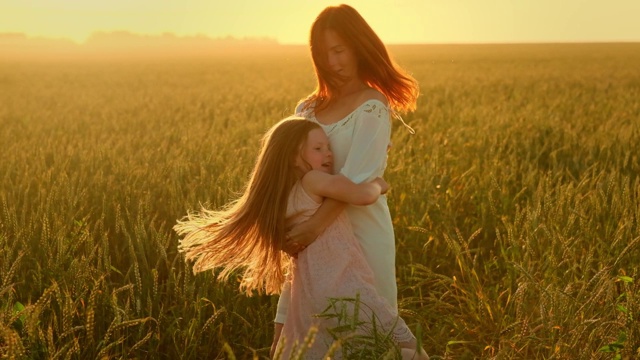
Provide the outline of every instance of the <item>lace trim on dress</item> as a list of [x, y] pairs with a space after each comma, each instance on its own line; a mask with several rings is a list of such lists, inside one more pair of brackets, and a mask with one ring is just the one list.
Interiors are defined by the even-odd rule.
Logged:
[[[381, 119], [388, 116], [389, 111], [386, 106], [377, 104], [374, 102], [380, 102], [377, 100], [367, 100], [348, 115], [344, 118], [332, 124], [326, 125], [321, 124], [324, 129], [326, 134], [329, 135], [336, 130], [343, 127], [348, 124], [362, 111], [372, 114], [379, 119]], [[310, 114], [316, 122], [318, 122], [315, 117], [315, 113], [310, 112]]]
[[[310, 106], [305, 109], [301, 111], [296, 113], [298, 115], [314, 121], [322, 126], [328, 134], [338, 127], [341, 127], [350, 121], [356, 114], [360, 108], [365, 107], [370, 107], [373, 109], [365, 110], [363, 111], [372, 112], [375, 110], [376, 106], [375, 104], [372, 105], [368, 103], [374, 101], [380, 101], [373, 99], [368, 100], [357, 108], [345, 118], [340, 120], [333, 124], [325, 125], [319, 122], [315, 116], [315, 114], [313, 106]], [[399, 113], [383, 105], [383, 106], [378, 109], [378, 119], [382, 116], [383, 109], [391, 113], [391, 116], [399, 120], [408, 130], [413, 136], [416, 132], [411, 126], [407, 124]]]

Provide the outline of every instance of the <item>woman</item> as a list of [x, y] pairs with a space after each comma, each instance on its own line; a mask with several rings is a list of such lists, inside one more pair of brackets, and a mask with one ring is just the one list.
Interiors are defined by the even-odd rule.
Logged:
[[[417, 82], [392, 61], [383, 43], [357, 11], [348, 5], [326, 7], [314, 21], [310, 34], [310, 46], [317, 82], [316, 90], [297, 105], [296, 113], [318, 123], [328, 135], [334, 155], [334, 169], [356, 183], [371, 180], [376, 177], [382, 177], [386, 164], [386, 153], [390, 143], [390, 113], [415, 110], [418, 93]], [[345, 210], [353, 226], [355, 234], [362, 246], [366, 259], [373, 271], [376, 290], [397, 312], [397, 286], [395, 278], [395, 241], [391, 219], [385, 196], [381, 196], [374, 204], [367, 206], [353, 206], [328, 198], [311, 218], [291, 229], [287, 235], [290, 240], [285, 249], [290, 253], [296, 253], [312, 243], [341, 212]], [[277, 342], [286, 317], [289, 296], [280, 296], [275, 322], [274, 347]]]

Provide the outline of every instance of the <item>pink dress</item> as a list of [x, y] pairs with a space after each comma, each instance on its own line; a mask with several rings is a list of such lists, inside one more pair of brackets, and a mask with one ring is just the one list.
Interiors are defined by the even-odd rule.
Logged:
[[[373, 272], [366, 260], [359, 242], [355, 236], [347, 214], [343, 212], [320, 236], [294, 259], [291, 265], [290, 282], [284, 285], [290, 287], [290, 295], [285, 290], [282, 296], [290, 296], [287, 316], [278, 347], [284, 346], [282, 358], [288, 359], [294, 342], [302, 343], [312, 325], [318, 326], [318, 331], [313, 346], [306, 351], [304, 359], [322, 359], [334, 340], [326, 329], [338, 326], [337, 319], [328, 319], [313, 316], [321, 313], [329, 306], [329, 298], [338, 298], [342, 297], [355, 298], [358, 293], [361, 301], [359, 320], [370, 319], [372, 310], [378, 320], [376, 326], [384, 328], [385, 333], [393, 329], [393, 337], [398, 342], [406, 342], [415, 338], [406, 324], [384, 297], [380, 296], [375, 288]], [[320, 205], [309, 196], [298, 181], [290, 193], [287, 214], [289, 225], [293, 225], [311, 217]], [[354, 314], [351, 306], [350, 314]]]

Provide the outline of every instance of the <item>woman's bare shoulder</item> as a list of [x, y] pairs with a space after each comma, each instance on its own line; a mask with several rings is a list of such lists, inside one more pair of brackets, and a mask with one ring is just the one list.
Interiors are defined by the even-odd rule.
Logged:
[[376, 89], [372, 88], [368, 88], [363, 90], [359, 97], [359, 103], [364, 103], [370, 100], [377, 100], [381, 102], [386, 106], [388, 106], [388, 100], [385, 95]]

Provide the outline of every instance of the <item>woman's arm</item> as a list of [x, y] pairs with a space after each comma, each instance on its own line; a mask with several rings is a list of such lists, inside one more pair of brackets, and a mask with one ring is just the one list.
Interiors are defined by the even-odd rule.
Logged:
[[360, 113], [354, 124], [352, 140], [352, 144], [343, 166], [338, 172], [356, 183], [367, 181], [382, 175], [386, 163], [387, 155], [387, 151], [391, 142], [391, 125], [389, 113], [389, 109], [381, 102], [373, 101], [366, 105]]
[[390, 186], [381, 178], [377, 178], [370, 182], [356, 184], [342, 175], [332, 175], [317, 171], [310, 171], [303, 179], [303, 186], [307, 192], [325, 198], [322, 204], [310, 219], [295, 226], [287, 234], [288, 240], [284, 245], [283, 250], [291, 255], [295, 255], [315, 240], [325, 228], [329, 226], [345, 208], [348, 202], [355, 205], [368, 205], [374, 203], [381, 194], [385, 194]]
[[287, 240], [282, 249], [289, 254], [294, 255], [302, 249], [312, 243], [338, 216], [346, 207], [346, 203], [333, 199], [327, 198], [310, 219], [300, 223], [290, 229], [287, 235]]

